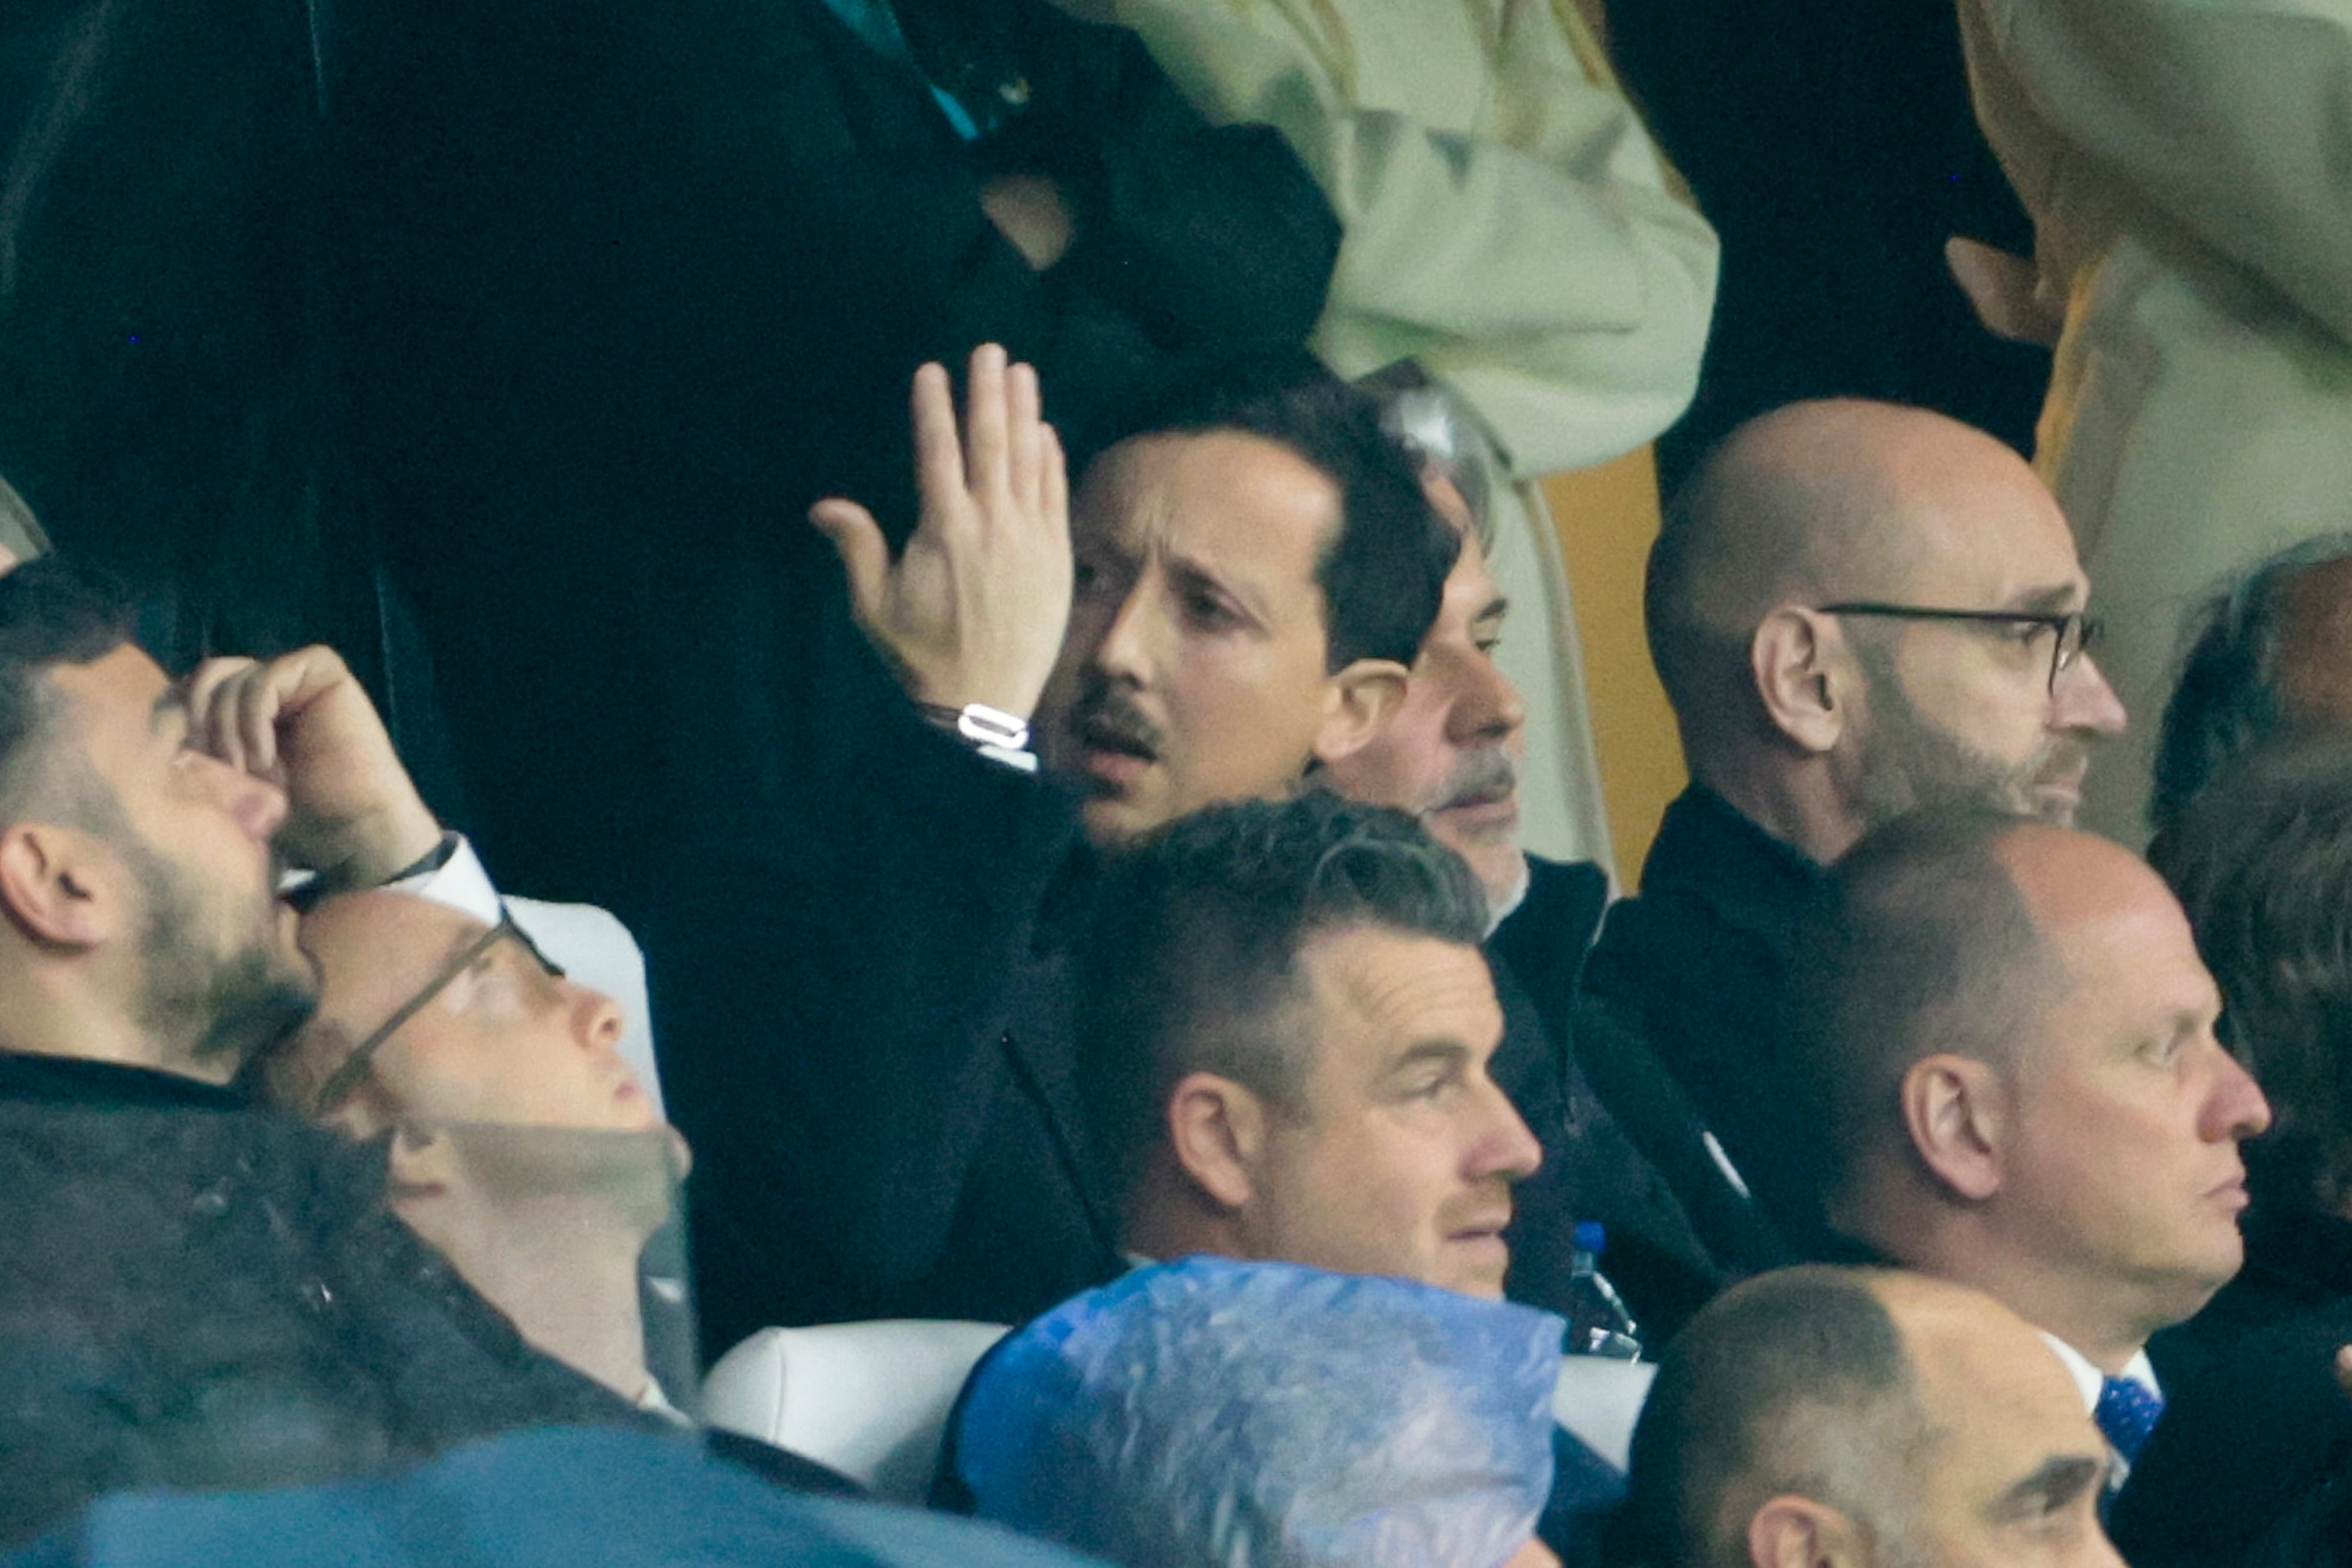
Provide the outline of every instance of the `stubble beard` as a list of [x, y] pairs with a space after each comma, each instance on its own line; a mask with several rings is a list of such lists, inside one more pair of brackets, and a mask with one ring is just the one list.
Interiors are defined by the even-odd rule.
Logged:
[[234, 1073], [284, 1042], [313, 1015], [318, 1002], [318, 977], [306, 961], [278, 945], [270, 905], [254, 929], [226, 954], [200, 946], [197, 935], [205, 929], [205, 902], [190, 876], [133, 833], [118, 841], [145, 899], [147, 919], [142, 939], [142, 975], [134, 1015], [143, 1030], [158, 1040], [187, 1040], [187, 1061], [206, 1065], [226, 1061]]
[[1975, 751], [1920, 714], [1892, 669], [1875, 658], [1864, 659], [1872, 719], [1856, 785], [1857, 806], [1867, 831], [1922, 806], [1958, 802], [1975, 803], [1997, 811], [2072, 826], [2074, 802], [2042, 793], [2037, 787], [2061, 768], [2071, 766], [2084, 743], [2070, 736], [2049, 737], [2024, 763], [2010, 766]]

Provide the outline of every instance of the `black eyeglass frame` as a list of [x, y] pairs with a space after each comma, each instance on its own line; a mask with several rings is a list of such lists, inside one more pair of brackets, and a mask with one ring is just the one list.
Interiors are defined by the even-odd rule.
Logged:
[[323, 1117], [332, 1112], [355, 1091], [367, 1073], [373, 1056], [407, 1022], [433, 1002], [444, 990], [504, 938], [517, 941], [551, 978], [562, 978], [565, 971], [549, 959], [509, 912], [502, 908], [500, 920], [454, 955], [439, 971], [356, 1046], [320, 1087], [313, 1114]]
[[2054, 635], [2048, 690], [2054, 696], [2057, 680], [2104, 632], [2104, 621], [2079, 612], [1986, 611], [1908, 605], [1873, 601], [1851, 601], [1815, 606], [1822, 613], [2001, 625], [2030, 624], [2049, 629]]

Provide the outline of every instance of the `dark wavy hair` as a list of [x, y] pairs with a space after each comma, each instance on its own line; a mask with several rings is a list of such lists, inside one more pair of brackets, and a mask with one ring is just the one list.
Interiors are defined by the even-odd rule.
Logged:
[[1196, 366], [1189, 377], [1164, 393], [1133, 432], [1135, 435], [1234, 431], [1277, 444], [1327, 476], [1340, 491], [1340, 524], [1327, 542], [1316, 568], [1325, 601], [1328, 669], [1335, 672], [1360, 658], [1389, 659], [1410, 665], [1436, 616], [1445, 581], [1460, 552], [1461, 538], [1432, 507], [1421, 486], [1417, 455], [1384, 426], [1379, 400], [1337, 377], [1303, 350], [1260, 350]]
[[2160, 725], [2149, 810], [2151, 824], [2159, 834], [2171, 831], [2197, 794], [2234, 759], [2286, 733], [2291, 724], [2277, 685], [2276, 661], [2284, 634], [2289, 595], [2295, 582], [2313, 569], [2352, 556], [2352, 530], [2317, 535], [2273, 554], [2209, 599], [2188, 622], [2189, 644]]

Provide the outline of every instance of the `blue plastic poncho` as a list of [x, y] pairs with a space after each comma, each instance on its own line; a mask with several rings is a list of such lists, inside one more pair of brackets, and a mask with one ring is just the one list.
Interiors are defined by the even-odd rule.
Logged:
[[976, 1377], [957, 1432], [959, 1468], [980, 1515], [1141, 1568], [1496, 1568], [1528, 1540], [1553, 1480], [1551, 1400], [1561, 1360], [1562, 1322], [1544, 1312], [1401, 1281], [1203, 1257], [1145, 1269], [1066, 1303], [1010, 1339]]

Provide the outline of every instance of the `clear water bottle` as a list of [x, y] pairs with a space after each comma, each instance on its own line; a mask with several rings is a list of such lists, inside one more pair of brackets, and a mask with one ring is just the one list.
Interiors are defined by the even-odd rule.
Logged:
[[1597, 1266], [1606, 1248], [1606, 1228], [1598, 1221], [1581, 1221], [1574, 1227], [1569, 1285], [1570, 1353], [1639, 1361], [1643, 1351], [1637, 1326], [1619, 1292]]

